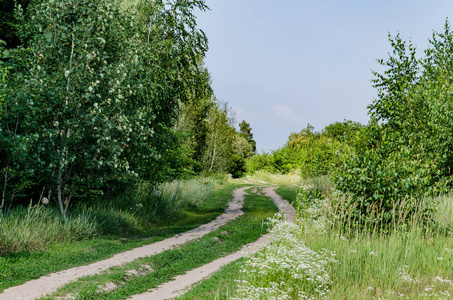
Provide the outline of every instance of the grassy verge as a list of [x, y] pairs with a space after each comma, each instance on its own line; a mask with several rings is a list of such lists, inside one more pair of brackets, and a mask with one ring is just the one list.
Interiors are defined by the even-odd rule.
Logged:
[[[244, 215], [213, 232], [206, 235], [200, 239], [185, 244], [173, 250], [169, 250], [154, 256], [139, 259], [133, 262], [118, 267], [114, 267], [100, 274], [81, 279], [62, 288], [54, 295], [48, 299], [54, 299], [59, 296], [63, 296], [69, 293], [77, 295], [77, 299], [123, 299], [131, 295], [143, 292], [160, 284], [169, 281], [172, 277], [203, 265], [216, 259], [239, 250], [243, 244], [252, 242], [259, 238], [264, 232], [263, 221], [267, 218], [275, 214], [278, 210], [269, 198], [257, 194], [253, 194], [246, 197], [243, 210]], [[115, 286], [112, 291], [100, 291], [101, 286]], [[134, 276], [130, 276], [132, 270], [136, 270]], [[140, 274], [144, 269], [148, 270]]]
[[[100, 235], [90, 239], [77, 241], [64, 241], [47, 245], [43, 250], [28, 252], [23, 251], [9, 254], [5, 256], [0, 256], [0, 291], [50, 273], [90, 263], [110, 257], [115, 254], [146, 244], [152, 243], [199, 226], [212, 220], [222, 213], [232, 195], [233, 190], [239, 185], [229, 185], [216, 188], [208, 199], [197, 206], [189, 207], [181, 211], [177, 218], [172, 218], [155, 223], [148, 219], [147, 227], [140, 226], [131, 232], [121, 230], [118, 234]], [[136, 224], [145, 223], [146, 219], [137, 220]], [[112, 210], [113, 214], [118, 210]]]
[[[297, 235], [285, 233], [279, 234], [284, 238], [279, 240], [278, 251], [273, 252], [271, 247], [250, 259], [245, 259], [234, 264], [228, 265], [179, 299], [265, 299], [270, 296], [282, 297], [294, 293], [289, 299], [304, 299], [308, 297], [319, 299], [453, 299], [453, 202], [451, 194], [434, 199], [438, 204], [435, 219], [438, 226], [430, 227], [415, 222], [411, 227], [399, 226], [392, 232], [382, 233], [373, 230], [355, 231], [348, 231], [347, 226], [338, 226], [339, 213], [332, 208], [346, 199], [332, 197], [322, 200], [310, 198], [304, 221], [299, 225], [300, 229], [289, 231], [293, 233], [299, 231]], [[294, 280], [310, 276], [314, 269], [307, 264], [308, 258], [297, 259], [297, 253], [308, 253], [312, 257], [318, 257], [323, 261], [326, 253], [334, 253], [333, 258], [338, 261], [325, 265], [318, 278], [325, 278], [329, 292], [319, 293], [301, 283], [294, 284]], [[294, 189], [289, 186], [283, 186], [276, 190], [281, 196], [294, 201]], [[300, 274], [291, 274], [301, 264], [306, 264], [306, 269]], [[286, 245], [290, 245], [291, 254], [279, 257]], [[308, 191], [300, 193], [297, 197], [311, 196], [317, 193]], [[275, 266], [260, 269], [269, 262], [282, 261]], [[294, 295], [295, 289], [304, 288], [298, 291], [299, 295]], [[288, 277], [284, 280], [287, 284], [282, 284], [282, 279]], [[317, 184], [311, 184], [313, 190]], [[285, 265], [292, 266], [285, 270]]]
[[[411, 227], [398, 226], [390, 233], [385, 234], [370, 230], [358, 232], [349, 232], [334, 225], [331, 218], [323, 221], [325, 230], [307, 230], [303, 239], [307, 245], [314, 250], [328, 249], [336, 252], [340, 265], [333, 266], [329, 273], [333, 280], [330, 298], [335, 299], [344, 299], [345, 295], [354, 299], [397, 299], [401, 298], [412, 299], [450, 299], [453, 295], [453, 233], [448, 230], [453, 228], [453, 208], [450, 195], [437, 198], [438, 210], [435, 216], [438, 226], [428, 227], [415, 220]], [[319, 202], [318, 207], [324, 207], [321, 211], [331, 210]], [[336, 201], [341, 203], [342, 199], [328, 199], [330, 204]]]

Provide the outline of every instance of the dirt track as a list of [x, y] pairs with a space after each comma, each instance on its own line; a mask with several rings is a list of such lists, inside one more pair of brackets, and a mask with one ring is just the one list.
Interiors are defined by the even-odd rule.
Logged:
[[[198, 268], [187, 272], [186, 274], [175, 277], [173, 281], [170, 281], [156, 288], [144, 293], [132, 296], [130, 299], [137, 300], [144, 300], [157, 299], [161, 300], [174, 298], [183, 294], [194, 284], [210, 275], [221, 268], [222, 266], [234, 261], [246, 255], [247, 254], [256, 252], [262, 249], [271, 237], [271, 234], [266, 234], [256, 241], [246, 245], [240, 250], [234, 253], [216, 260]], [[276, 205], [284, 214], [289, 220], [294, 221], [296, 216], [296, 211], [288, 202], [276, 194], [274, 190], [277, 187], [266, 187], [264, 190], [265, 194], [273, 200]]]
[[[35, 280], [28, 281], [24, 284], [6, 289], [0, 296], [0, 300], [31, 299], [39, 298], [54, 292], [60, 287], [83, 276], [87, 276], [96, 274], [111, 267], [120, 265], [134, 260], [141, 257], [151, 256], [173, 248], [173, 247], [201, 237], [206, 234], [235, 219], [244, 213], [241, 210], [244, 200], [245, 190], [251, 187], [246, 187], [235, 190], [233, 194], [233, 199], [228, 203], [228, 207], [224, 213], [211, 222], [194, 229], [165, 240], [133, 249], [122, 253], [117, 254], [110, 258], [85, 266], [77, 267], [47, 275]], [[188, 272], [184, 275], [178, 276], [173, 280], [149, 292], [134, 296], [130, 299], [168, 299], [183, 293], [181, 290], [185, 289], [194, 283], [211, 274], [225, 264], [235, 260], [245, 255], [245, 253], [255, 252], [262, 248], [268, 238], [267, 234], [255, 242], [245, 246], [242, 250], [214, 261], [197, 269]], [[295, 218], [295, 212], [288, 202], [280, 198], [274, 191], [275, 187], [266, 187], [264, 191], [285, 214], [291, 220]]]

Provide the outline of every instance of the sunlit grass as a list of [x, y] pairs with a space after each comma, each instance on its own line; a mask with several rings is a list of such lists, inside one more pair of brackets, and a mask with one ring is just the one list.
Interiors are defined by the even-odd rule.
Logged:
[[404, 223], [404, 209], [412, 204], [407, 204], [400, 208], [396, 207], [393, 212], [394, 216], [390, 229], [382, 231], [370, 224], [359, 230], [352, 226], [348, 225], [348, 213], [339, 209], [348, 209], [348, 205], [342, 205], [342, 200], [346, 203], [350, 200], [339, 194], [333, 194], [327, 199], [314, 201], [312, 206], [306, 209], [305, 218], [300, 223], [304, 230], [304, 234], [301, 238], [307, 246], [316, 251], [324, 249], [336, 252], [336, 256], [340, 264], [332, 266], [329, 272], [332, 281], [330, 299], [368, 299], [397, 299], [401, 298], [412, 299], [450, 299], [453, 294], [453, 237], [448, 228], [451, 228], [453, 213], [450, 196], [442, 196], [437, 199], [424, 199], [413, 204], [419, 205], [424, 201], [431, 203], [438, 203], [438, 210], [435, 216], [434, 225], [425, 224], [416, 212], [410, 224]]
[[257, 171], [252, 175], [248, 175], [243, 179], [255, 181], [260, 181], [271, 184], [275, 184], [279, 185], [286, 184], [284, 185], [291, 184], [296, 185], [300, 184], [304, 181], [302, 177], [300, 176], [300, 172], [296, 171], [292, 173], [284, 174], [275, 174], [264, 171]]
[[[306, 217], [299, 221], [298, 229], [292, 231], [301, 233], [288, 237], [281, 233], [277, 239], [278, 243], [268, 247], [278, 249], [275, 253], [268, 251], [255, 257], [265, 256], [266, 260], [257, 264], [249, 259], [224, 268], [205, 283], [200, 284], [183, 299], [230, 299], [235, 297], [239, 299], [273, 299], [278, 287], [280, 299], [304, 299], [304, 297], [319, 299], [451, 299], [453, 295], [453, 203], [451, 195], [444, 195], [434, 199], [428, 198], [418, 202], [404, 204], [405, 208], [394, 207], [394, 223], [391, 230], [380, 230], [370, 223], [366, 224], [364, 230], [358, 230], [352, 224], [348, 225], [347, 203], [352, 200], [340, 194], [331, 193], [327, 199], [311, 199], [300, 216]], [[272, 261], [280, 261], [282, 269], [289, 262], [278, 259], [284, 251], [282, 245], [290, 243], [295, 236], [301, 248], [306, 247], [317, 254], [334, 253], [338, 263], [329, 264], [324, 270], [324, 275], [330, 279], [328, 286], [329, 292], [324, 294], [314, 293], [312, 289], [304, 287], [303, 294], [294, 294], [304, 284], [298, 283], [288, 276], [278, 276], [281, 280], [272, 275], [262, 273], [255, 288], [241, 289], [242, 280], [256, 282], [259, 268], [267, 265]], [[424, 201], [438, 205], [434, 218], [434, 223], [427, 226], [416, 214], [409, 225], [398, 221], [404, 219], [404, 209], [419, 204]], [[312, 189], [327, 190], [331, 187], [327, 181], [319, 180], [317, 182], [300, 183], [299, 186], [286, 185], [277, 189], [277, 193], [288, 198], [289, 202], [296, 202], [304, 195], [312, 193], [298, 193], [303, 185]], [[286, 253], [287, 260], [295, 260], [302, 264], [308, 259], [299, 259], [296, 253]], [[258, 272], [239, 272], [245, 268], [254, 269]], [[231, 278], [235, 278], [238, 282], [234, 283]], [[287, 243], [279, 238], [286, 238]], [[211, 298], [206, 295], [216, 295]]]

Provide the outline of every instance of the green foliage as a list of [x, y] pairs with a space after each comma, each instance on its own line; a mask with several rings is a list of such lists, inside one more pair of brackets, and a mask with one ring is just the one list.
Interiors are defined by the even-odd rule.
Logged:
[[[364, 200], [353, 215], [356, 220], [367, 213], [369, 207], [374, 205], [383, 217], [380, 221], [386, 223], [391, 222], [390, 213], [391, 209], [406, 199], [421, 199], [426, 195], [435, 195], [450, 188], [453, 162], [452, 146], [453, 142], [452, 70], [453, 36], [447, 21], [443, 33], [434, 33], [430, 43], [431, 47], [425, 51], [425, 56], [421, 59], [416, 59], [415, 47], [401, 39], [399, 35], [394, 38], [389, 37], [393, 51], [388, 60], [378, 60], [387, 69], [383, 74], [375, 73], [374, 85], [378, 90], [378, 98], [369, 106], [372, 122], [358, 133], [356, 140], [356, 156], [351, 158], [334, 177], [339, 189]], [[434, 209], [433, 204], [425, 203], [423, 214], [425, 222], [430, 223], [433, 217]], [[410, 220], [412, 212], [407, 216]]]
[[341, 165], [348, 155], [352, 152], [352, 148], [347, 144], [329, 136], [313, 131], [313, 127], [310, 125], [298, 133], [291, 133], [285, 146], [268, 154], [264, 153], [255, 155], [247, 161], [247, 171], [251, 173], [261, 170], [285, 174], [299, 169], [301, 177], [313, 177], [330, 174]]
[[15, 48], [22, 44], [19, 37], [18, 28], [18, 22], [15, 17], [14, 12], [16, 5], [20, 5], [22, 9], [26, 10], [31, 0], [14, 0], [16, 1], [8, 0], [0, 0], [0, 40], [6, 41], [7, 48]]
[[336, 122], [328, 125], [323, 129], [322, 135], [332, 138], [341, 142], [349, 143], [354, 142], [358, 131], [365, 126], [357, 122], [346, 120], [342, 122]]
[[171, 128], [176, 120], [179, 102], [186, 102], [190, 95], [200, 94], [198, 83], [206, 80], [205, 71], [198, 71], [199, 62], [207, 49], [207, 40], [203, 32], [197, 29], [193, 12], [194, 8], [205, 9], [204, 1], [138, 1], [131, 10], [121, 9], [119, 1], [89, 0], [60, 2], [41, 0], [32, 2], [25, 13], [21, 10], [17, 10], [18, 30], [23, 46], [10, 50], [8, 61], [12, 69], [7, 79], [7, 90], [4, 102], [7, 109], [2, 110], [0, 140], [2, 156], [0, 163], [3, 193], [11, 199], [24, 192], [36, 194], [44, 188], [50, 199], [55, 198], [64, 217], [71, 199], [101, 194], [107, 191], [107, 186], [120, 190], [123, 184], [139, 179], [157, 182], [178, 175], [178, 163], [163, 170], [165, 163], [177, 159], [179, 141]]
[[230, 116], [229, 110], [226, 104], [218, 104], [216, 103], [209, 113], [207, 124], [206, 144], [203, 157], [203, 168], [205, 173], [225, 173], [229, 171], [233, 150], [233, 146], [235, 135], [235, 131], [233, 125], [234, 120]]
[[246, 140], [250, 145], [251, 147], [251, 152], [247, 157], [251, 156], [252, 155], [256, 152], [256, 142], [253, 138], [253, 134], [251, 131], [250, 123], [248, 123], [244, 120], [240, 123], [239, 124], [239, 131], [240, 133]]

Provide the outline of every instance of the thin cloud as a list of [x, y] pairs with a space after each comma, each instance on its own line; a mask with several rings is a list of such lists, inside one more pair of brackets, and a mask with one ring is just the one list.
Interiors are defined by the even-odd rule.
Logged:
[[286, 104], [279, 104], [271, 107], [271, 110], [274, 116], [279, 122], [283, 122], [285, 124], [289, 124], [300, 123], [303, 121], [302, 117], [295, 113], [293, 108], [290, 106]]
[[245, 108], [238, 106], [233, 106], [232, 108], [235, 112], [237, 122], [242, 122], [240, 121], [244, 120], [249, 123], [258, 123], [266, 119], [264, 115], [258, 112], [245, 109]]

